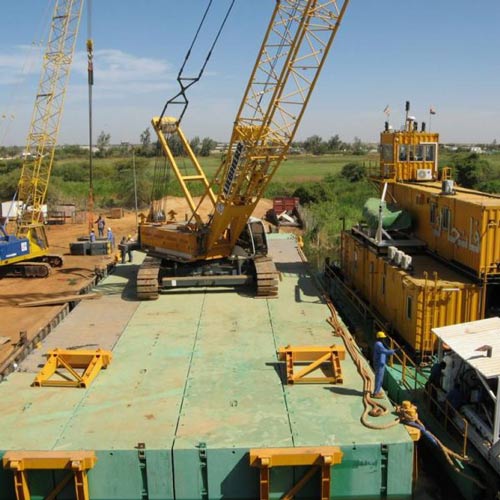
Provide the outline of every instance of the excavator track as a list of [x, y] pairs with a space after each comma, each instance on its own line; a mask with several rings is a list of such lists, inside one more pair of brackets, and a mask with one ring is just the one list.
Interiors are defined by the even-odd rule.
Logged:
[[259, 257], [254, 260], [256, 275], [256, 296], [262, 298], [278, 297], [278, 289], [279, 275], [274, 263], [270, 257]]
[[22, 262], [20, 263], [12, 264], [4, 268], [0, 269], [0, 273], [1, 277], [30, 278], [45, 278], [49, 276], [52, 271], [51, 267], [48, 263], [42, 262]]
[[47, 256], [47, 260], [49, 264], [52, 268], [59, 268], [63, 266], [64, 262], [63, 258], [61, 255], [57, 254], [50, 254]]
[[136, 286], [137, 296], [138, 300], [157, 300], [159, 293], [159, 283], [158, 279], [160, 270], [161, 260], [155, 257], [147, 256], [140, 267], [137, 276], [137, 282]]

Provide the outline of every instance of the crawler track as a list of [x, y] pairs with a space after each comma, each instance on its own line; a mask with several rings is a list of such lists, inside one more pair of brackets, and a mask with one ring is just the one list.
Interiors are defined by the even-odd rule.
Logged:
[[278, 297], [278, 288], [279, 274], [271, 257], [259, 257], [254, 260], [256, 275], [256, 293], [257, 297], [265, 298], [268, 297]]
[[137, 281], [136, 288], [138, 300], [157, 300], [159, 293], [159, 282], [158, 280], [160, 269], [161, 260], [155, 257], [147, 256], [140, 267], [137, 276]]
[[3, 277], [26, 278], [47, 278], [52, 271], [51, 267], [48, 263], [42, 262], [22, 262], [20, 263], [12, 264], [0, 269], [0, 276]]

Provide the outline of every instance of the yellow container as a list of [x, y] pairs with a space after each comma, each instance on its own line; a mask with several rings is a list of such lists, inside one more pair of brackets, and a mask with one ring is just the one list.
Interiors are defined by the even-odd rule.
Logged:
[[435, 327], [464, 322], [473, 321], [481, 317], [480, 304], [481, 288], [457, 272], [428, 255], [412, 255], [412, 272], [407, 271], [390, 261], [386, 255], [377, 253], [376, 249], [364, 243], [362, 239], [355, 236], [351, 233], [345, 232], [343, 236], [343, 244], [342, 267], [347, 285], [372, 306], [375, 315], [383, 318], [415, 351], [425, 353], [433, 352], [435, 347], [431, 329]]
[[411, 184], [396, 183], [389, 186], [389, 196], [396, 201], [398, 205], [409, 211], [415, 223], [413, 233], [427, 244], [429, 249], [444, 258], [465, 267], [477, 277], [483, 278], [487, 275], [500, 275], [500, 196], [483, 193], [462, 188], [454, 187], [452, 194], [444, 194], [441, 183]]

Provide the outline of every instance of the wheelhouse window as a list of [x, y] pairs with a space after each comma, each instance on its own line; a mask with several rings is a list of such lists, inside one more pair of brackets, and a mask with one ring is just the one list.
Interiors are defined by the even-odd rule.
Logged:
[[424, 155], [425, 161], [435, 161], [436, 157], [436, 144], [428, 144], [423, 146], [424, 150]]
[[390, 144], [383, 144], [382, 147], [381, 151], [382, 155], [382, 160], [385, 162], [393, 162], [394, 160], [394, 150], [392, 145]]

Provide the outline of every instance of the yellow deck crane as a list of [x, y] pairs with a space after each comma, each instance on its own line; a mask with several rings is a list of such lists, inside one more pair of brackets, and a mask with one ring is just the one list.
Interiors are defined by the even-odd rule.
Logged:
[[82, 10], [83, 0], [56, 0], [53, 13], [48, 43], [43, 58], [42, 69], [25, 150], [25, 156], [18, 185], [17, 199], [19, 208], [17, 217], [15, 234], [8, 234], [5, 227], [0, 227], [0, 274], [4, 276], [45, 277], [49, 274], [51, 267], [58, 267], [62, 265], [62, 257], [58, 255], [51, 255], [42, 216], [42, 207], [45, 201], [62, 114], [65, 96]]
[[[182, 223], [156, 220], [151, 216], [139, 226], [139, 245], [148, 254], [137, 275], [137, 292], [140, 299], [156, 299], [160, 289], [187, 286], [229, 285], [234, 286], [255, 281], [258, 296], [272, 296], [277, 294], [278, 276], [273, 262], [267, 255], [267, 246], [264, 227], [261, 221], [251, 218], [252, 213], [277, 169], [286, 156], [350, 0], [278, 0], [276, 4], [235, 121], [228, 152], [212, 181], [208, 180], [179, 125], [180, 119], [162, 115], [151, 120], [164, 153], [181, 186], [192, 214], [188, 221]], [[178, 165], [169, 145], [169, 138], [174, 135], [178, 137], [191, 164], [186, 175]], [[204, 193], [201, 203], [196, 203], [193, 194], [193, 186], [201, 183]], [[200, 213], [200, 206], [206, 201], [212, 206], [211, 214], [205, 220]]]

